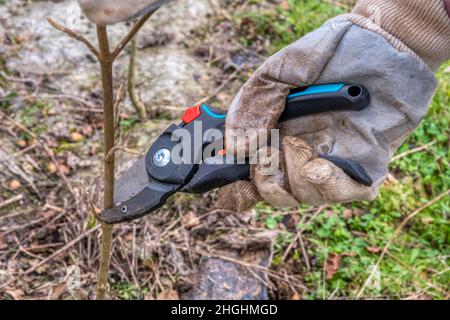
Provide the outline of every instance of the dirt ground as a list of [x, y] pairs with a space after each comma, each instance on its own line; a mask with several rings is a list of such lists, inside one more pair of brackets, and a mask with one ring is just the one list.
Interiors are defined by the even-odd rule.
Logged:
[[[102, 118], [98, 67], [94, 59], [85, 48], [49, 26], [44, 19], [51, 17], [94, 40], [94, 26], [83, 17], [75, 1], [26, 1], [12, 0], [0, 5], [0, 239], [0, 299], [93, 299], [98, 265], [100, 229], [93, 214], [100, 207], [102, 190]], [[243, 298], [240, 286], [255, 291], [258, 298], [267, 298], [270, 279], [301, 288], [301, 280], [292, 275], [278, 274], [269, 270], [271, 241], [277, 235], [257, 226], [253, 218], [254, 212], [239, 214], [214, 210], [214, 193], [199, 197], [184, 195], [173, 197], [165, 207], [149, 217], [115, 229], [111, 270], [110, 299], [144, 298], [149, 299], [196, 298], [207, 292], [218, 295], [202, 274], [215, 271], [219, 278], [224, 269], [230, 277], [224, 280], [220, 297]], [[227, 106], [245, 76], [263, 59], [257, 52], [250, 52], [239, 45], [234, 36], [233, 25], [226, 20], [230, 15], [223, 6], [214, 1], [186, 0], [162, 9], [144, 28], [138, 40], [137, 92], [153, 118], [140, 124], [129, 100], [125, 100], [120, 111], [120, 145], [144, 153], [154, 137], [182, 113], [185, 107], [209, 100], [216, 106]], [[116, 64], [116, 88], [127, 79], [129, 53], [125, 52]], [[118, 173], [122, 172], [137, 159], [135, 155], [120, 153], [118, 157]], [[110, 28], [110, 37], [116, 42], [130, 27], [124, 24]], [[235, 282], [245, 274], [245, 285]]]

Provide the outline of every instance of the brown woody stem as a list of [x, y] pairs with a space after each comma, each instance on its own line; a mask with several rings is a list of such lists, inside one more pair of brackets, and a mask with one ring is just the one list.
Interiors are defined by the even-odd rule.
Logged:
[[135, 109], [138, 114], [140, 120], [142, 121], [146, 120], [147, 116], [146, 106], [140, 101], [136, 92], [136, 66], [137, 46], [137, 42], [134, 38], [131, 43], [130, 58], [128, 78], [128, 91], [129, 97]]
[[[103, 96], [104, 126], [104, 201], [103, 205], [105, 209], [113, 207], [114, 203], [115, 155], [114, 157], [115, 144], [116, 114], [117, 106], [114, 101], [113, 78], [113, 63], [117, 57], [134, 37], [146, 22], [160, 6], [158, 6], [151, 12], [140, 18], [127, 35], [119, 44], [115, 50], [111, 52], [109, 40], [106, 26], [97, 25], [97, 35], [99, 46], [99, 51], [84, 37], [77, 32], [59, 24], [49, 17], [48, 20], [49, 24], [68, 35], [70, 37], [82, 43], [96, 56], [100, 63], [102, 80]], [[101, 300], [105, 299], [108, 288], [108, 274], [111, 258], [112, 238], [113, 226], [102, 223], [102, 234], [100, 264], [98, 275], [98, 279], [96, 295], [96, 300]], [[121, 101], [123, 97], [119, 94], [117, 104]], [[161, 4], [166, 3], [168, 1], [162, 1]]]
[[[100, 51], [100, 55], [99, 59], [101, 66], [102, 83], [103, 93], [104, 127], [104, 152], [106, 161], [104, 163], [104, 209], [113, 207], [114, 203], [114, 185], [115, 159], [114, 155], [106, 157], [114, 147], [115, 139], [114, 93], [113, 86], [113, 59], [111, 55], [107, 30], [106, 26], [97, 26], [97, 34]], [[108, 274], [111, 256], [112, 237], [113, 225], [103, 224], [102, 229], [101, 257], [98, 278], [96, 300], [104, 300], [108, 289]]]
[[70, 37], [76, 40], [82, 42], [98, 59], [99, 57], [99, 53], [97, 49], [90, 43], [91, 42], [75, 31], [65, 27], [59, 24], [51, 18], [47, 18], [48, 23], [56, 29], [61, 31], [65, 33]]

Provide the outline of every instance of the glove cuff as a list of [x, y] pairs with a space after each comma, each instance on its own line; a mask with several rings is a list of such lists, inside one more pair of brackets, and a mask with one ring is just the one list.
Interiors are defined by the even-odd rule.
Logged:
[[[380, 29], [398, 41], [390, 41], [392, 42], [401, 42], [411, 50], [435, 72], [441, 64], [450, 59], [450, 17], [446, 9], [446, 3], [442, 0], [359, 0], [353, 11], [353, 16], [358, 15], [363, 19], [367, 19], [365, 23], [354, 21], [355, 23], [359, 24], [368, 29]], [[397, 43], [396, 47], [402, 45]]]

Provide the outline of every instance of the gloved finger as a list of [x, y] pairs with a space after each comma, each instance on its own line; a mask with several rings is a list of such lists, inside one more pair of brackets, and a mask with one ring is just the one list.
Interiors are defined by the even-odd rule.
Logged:
[[100, 25], [107, 25], [136, 18], [158, 9], [162, 5], [170, 0], [129, 0], [125, 1], [121, 0], [78, 0], [81, 8], [88, 18], [93, 22]]
[[[303, 179], [309, 183], [314, 188], [319, 191], [323, 198], [322, 204], [335, 203], [344, 203], [354, 201], [370, 201], [375, 199], [377, 192], [377, 186], [367, 187], [357, 182], [351, 178], [341, 169], [327, 160], [323, 159], [316, 159], [306, 164], [298, 177], [292, 177], [292, 180]], [[310, 200], [306, 198], [302, 201], [307, 204]]]
[[299, 138], [291, 137], [285, 137], [283, 140], [283, 145], [286, 162], [286, 173], [291, 192], [297, 200], [303, 203], [307, 198], [307, 203], [311, 205], [319, 205], [323, 204], [323, 197], [321, 192], [315, 185], [304, 179], [301, 173], [306, 165], [313, 160], [318, 158], [312, 147]]
[[377, 186], [367, 187], [357, 182], [350, 177], [341, 169], [327, 160], [323, 159], [319, 159], [312, 148], [300, 139], [292, 137], [286, 137], [283, 142], [284, 149], [286, 160], [287, 176], [292, 194], [302, 203], [313, 205], [319, 205], [333, 203], [341, 203], [360, 200], [373, 200], [376, 195]]
[[252, 171], [253, 181], [257, 189], [263, 200], [275, 207], [281, 208], [294, 207], [298, 205], [298, 201], [290, 194], [288, 182], [285, 177], [284, 166], [284, 159], [283, 155], [279, 150], [272, 148], [264, 148], [258, 151], [258, 156], [259, 160], [257, 164], [252, 167]]
[[221, 209], [238, 212], [244, 212], [248, 210], [254, 206], [260, 201], [260, 197], [254, 184], [248, 181], [239, 181], [235, 183], [224, 187], [220, 189], [218, 194], [219, 198], [217, 203], [217, 207]]

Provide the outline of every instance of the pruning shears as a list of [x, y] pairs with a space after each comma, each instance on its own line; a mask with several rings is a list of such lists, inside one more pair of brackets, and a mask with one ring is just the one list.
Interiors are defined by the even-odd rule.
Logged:
[[[212, 153], [210, 158], [203, 159], [205, 149], [219, 142], [208, 136], [208, 131], [215, 129], [225, 134], [226, 113], [204, 104], [187, 109], [181, 119], [181, 123], [172, 125], [164, 131], [160, 137], [153, 143], [146, 155], [140, 159], [116, 181], [115, 190], [115, 204], [113, 208], [104, 210], [100, 218], [104, 223], [115, 224], [130, 221], [140, 218], [162, 207], [170, 196], [178, 192], [200, 194], [232, 183], [237, 181], [250, 179], [250, 163], [244, 163], [224, 161], [227, 156], [225, 152]], [[292, 90], [286, 101], [286, 108], [279, 121], [283, 122], [297, 118], [319, 113], [345, 111], [358, 112], [370, 106], [370, 94], [364, 86], [340, 83], [316, 85]], [[366, 186], [371, 186], [373, 182], [371, 178], [360, 164], [350, 159], [345, 159], [325, 154], [318, 155], [335, 164], [353, 179]], [[193, 140], [200, 138], [202, 142], [199, 147], [189, 151], [192, 160], [201, 158], [200, 162], [194, 161], [177, 163], [172, 161], [175, 150], [183, 142], [187, 142], [193, 145], [197, 143]], [[187, 137], [176, 137], [179, 131], [190, 133]]]

